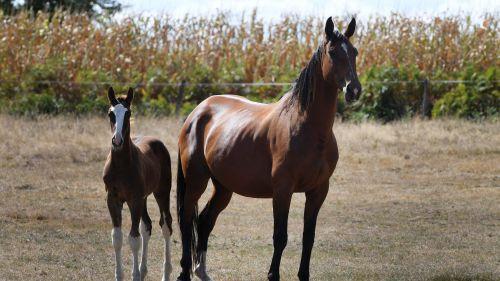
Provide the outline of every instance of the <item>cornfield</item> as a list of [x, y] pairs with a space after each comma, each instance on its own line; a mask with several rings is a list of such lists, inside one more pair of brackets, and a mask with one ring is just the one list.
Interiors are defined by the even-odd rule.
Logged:
[[[76, 15], [59, 12], [54, 15], [51, 22], [48, 14], [39, 14], [35, 19], [28, 13], [21, 13], [12, 17], [0, 16], [0, 62], [2, 66], [2, 76], [22, 77], [33, 65], [42, 64], [51, 59], [58, 58], [65, 62], [67, 79], [74, 80], [82, 69], [102, 70], [117, 80], [128, 81], [131, 77], [146, 79], [148, 70], [161, 68], [173, 82], [184, 76], [182, 72], [195, 65], [205, 66], [214, 74], [215, 81], [227, 80], [248, 82], [280, 80], [287, 71], [301, 68], [310, 57], [322, 37], [324, 19], [312, 17], [285, 16], [278, 23], [266, 24], [255, 12], [249, 17], [242, 17], [238, 24], [232, 23], [229, 13], [220, 13], [212, 17], [186, 17], [182, 19], [174, 19], [167, 15], [160, 17], [129, 16], [119, 20], [108, 18], [94, 20], [84, 15]], [[454, 72], [471, 63], [485, 69], [490, 66], [499, 66], [499, 53], [498, 18], [490, 14], [484, 14], [482, 24], [473, 24], [468, 16], [458, 15], [425, 20], [421, 18], [410, 18], [397, 14], [387, 17], [377, 17], [358, 25], [354, 43], [359, 49], [358, 69], [361, 73], [370, 66], [388, 64], [395, 66], [415, 64], [422, 70], [428, 73], [438, 70]], [[346, 22], [337, 18], [334, 23], [342, 31]]]
[[[0, 15], [0, 95], [12, 97], [20, 87], [29, 92], [40, 92], [48, 89], [66, 100], [81, 99], [82, 92], [67, 84], [41, 85], [36, 81], [61, 81], [79, 83], [93, 82], [150, 83], [176, 83], [185, 79], [192, 83], [243, 82], [293, 82], [322, 39], [325, 19], [316, 17], [283, 16], [278, 22], [269, 23], [260, 18], [256, 11], [247, 16], [239, 16], [224, 12], [210, 16], [175, 18], [168, 15], [154, 17], [142, 16], [126, 16], [122, 18], [101, 17], [92, 19], [85, 15], [71, 14], [59, 11], [51, 17], [47, 14], [39, 14], [35, 17], [25, 11], [10, 17]], [[393, 14], [387, 17], [377, 16], [365, 21], [359, 21], [353, 42], [359, 51], [357, 64], [360, 75], [375, 67], [387, 66], [397, 68], [414, 67], [421, 77], [456, 78], [465, 67], [471, 67], [479, 71], [499, 67], [499, 54], [498, 15], [484, 14], [480, 22], [473, 21], [466, 15], [454, 15], [437, 17], [430, 19]], [[152, 86], [143, 90], [143, 95], [156, 99], [166, 88], [158, 89]], [[337, 28], [342, 31], [350, 19], [335, 18], [334, 22]], [[266, 89], [273, 95], [280, 91]]]

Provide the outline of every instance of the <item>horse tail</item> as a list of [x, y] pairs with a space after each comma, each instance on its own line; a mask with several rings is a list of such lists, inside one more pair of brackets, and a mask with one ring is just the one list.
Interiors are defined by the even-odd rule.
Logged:
[[181, 231], [181, 235], [183, 239], [186, 234], [183, 230], [183, 226], [182, 222], [188, 224], [192, 224], [190, 244], [192, 264], [196, 264], [197, 258], [197, 245], [198, 223], [199, 219], [198, 208], [197, 204], [195, 204], [194, 211], [191, 222], [183, 222], [184, 211], [185, 212], [184, 200], [186, 192], [186, 186], [184, 174], [182, 170], [182, 167], [180, 155], [180, 150], [178, 154], [177, 185], [177, 191], [176, 189], [177, 197], [177, 218]]

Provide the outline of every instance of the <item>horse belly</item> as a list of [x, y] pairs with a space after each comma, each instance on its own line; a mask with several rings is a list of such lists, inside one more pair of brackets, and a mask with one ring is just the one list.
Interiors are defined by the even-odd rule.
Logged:
[[249, 197], [264, 198], [272, 197], [271, 176], [271, 162], [268, 155], [260, 149], [258, 145], [241, 143], [234, 146], [229, 150], [227, 146], [223, 149], [214, 148], [207, 158], [207, 163], [213, 176], [219, 182], [226, 188], [240, 195]]

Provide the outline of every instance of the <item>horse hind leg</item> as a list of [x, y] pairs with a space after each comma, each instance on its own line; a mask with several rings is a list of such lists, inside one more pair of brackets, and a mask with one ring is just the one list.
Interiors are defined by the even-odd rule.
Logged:
[[148, 245], [152, 231], [152, 222], [148, 214], [147, 209], [147, 199], [144, 199], [144, 205], [141, 220], [140, 227], [140, 231], [142, 239], [142, 251], [140, 267], [140, 272], [141, 280], [144, 280], [147, 274], [147, 265]]
[[181, 166], [181, 162], [179, 159], [177, 182], [177, 207], [178, 219], [181, 232], [182, 242], [182, 257], [180, 262], [182, 271], [177, 280], [182, 281], [186, 281], [191, 280], [192, 265], [194, 260], [196, 260], [197, 232], [198, 215], [197, 208], [197, 202], [206, 189], [210, 174], [208, 168], [203, 160], [190, 158], [186, 160], [192, 162], [186, 165], [188, 168], [185, 175]]
[[171, 256], [170, 242], [172, 231], [172, 219], [169, 208], [170, 204], [170, 179], [167, 184], [167, 182], [163, 183], [168, 185], [168, 192], [162, 191], [154, 193], [155, 198], [158, 204], [160, 211], [160, 220], [159, 224], [161, 228], [164, 241], [164, 253], [163, 274], [162, 281], [166, 281], [170, 280], [170, 275], [172, 271]]
[[208, 241], [209, 236], [215, 225], [217, 218], [222, 211], [226, 208], [230, 201], [232, 196], [232, 192], [225, 188], [212, 177], [212, 181], [214, 185], [214, 192], [201, 213], [199, 217], [198, 232], [197, 257], [195, 272], [196, 276], [203, 281], [210, 281], [211, 279], [207, 273], [206, 268], [206, 257]]

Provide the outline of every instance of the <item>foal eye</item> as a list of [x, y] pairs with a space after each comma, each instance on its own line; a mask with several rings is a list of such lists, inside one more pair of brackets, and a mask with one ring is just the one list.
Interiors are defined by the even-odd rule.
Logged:
[[113, 112], [109, 112], [108, 114], [109, 118], [112, 123], [115, 123], [115, 116]]
[[355, 47], [354, 49], [354, 53], [356, 57], [358, 55], [358, 51]]

